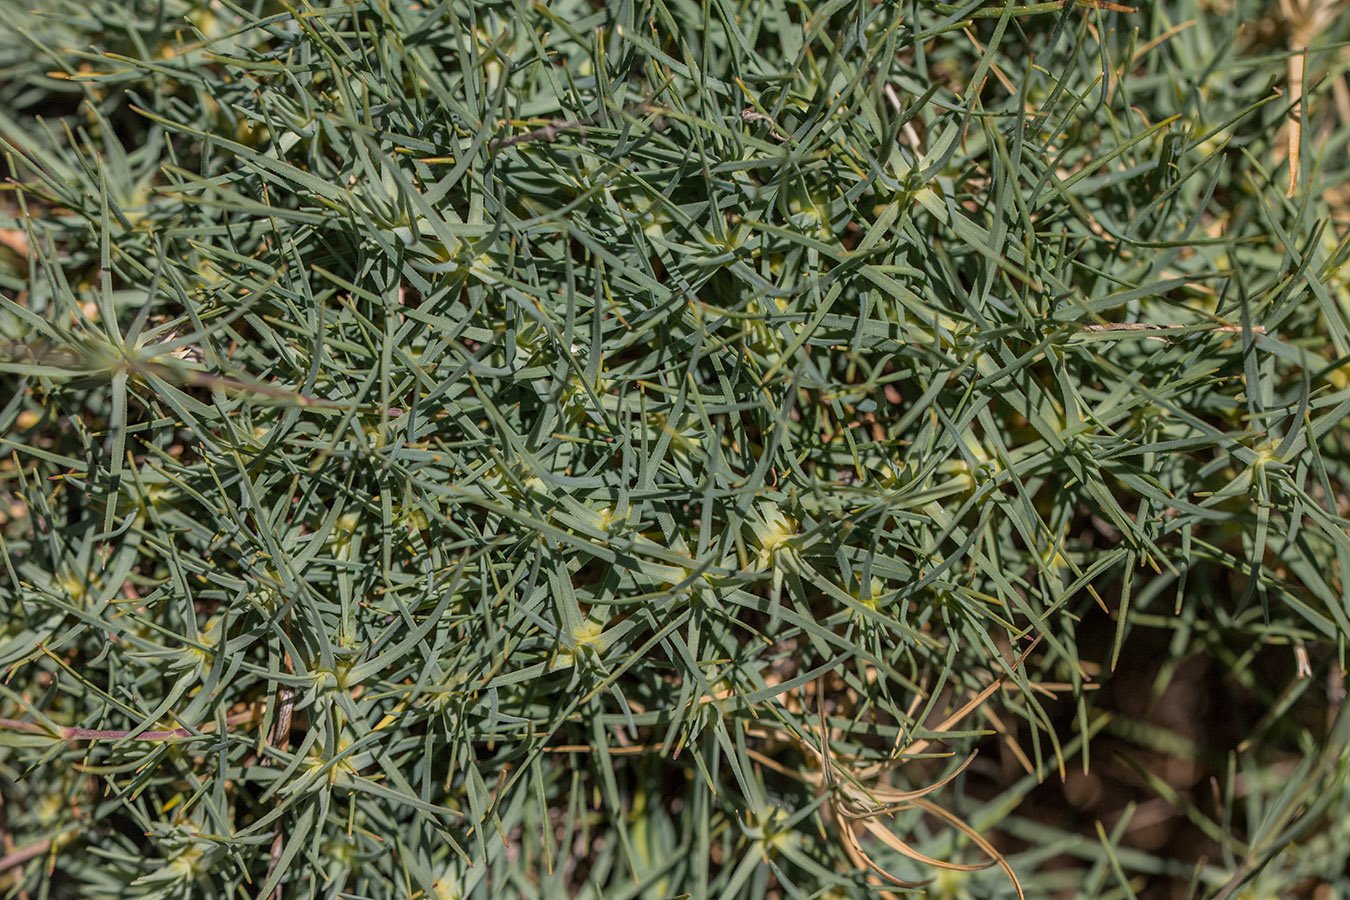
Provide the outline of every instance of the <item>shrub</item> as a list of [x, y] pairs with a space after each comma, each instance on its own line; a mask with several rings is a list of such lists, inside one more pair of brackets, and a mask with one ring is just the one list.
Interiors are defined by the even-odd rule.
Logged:
[[1253, 0], [996, 5], [901, 2], [342, 3], [49, 1], [40, 12], [7, 11], [0, 116], [8, 170], [0, 260], [0, 545], [1, 885], [14, 897], [848, 897], [924, 883], [929, 897], [1319, 896], [1346, 889], [1343, 681], [1350, 344], [1344, 203], [1345, 61], [1331, 48], [1350, 31], [1322, 2], [1269, 9]]

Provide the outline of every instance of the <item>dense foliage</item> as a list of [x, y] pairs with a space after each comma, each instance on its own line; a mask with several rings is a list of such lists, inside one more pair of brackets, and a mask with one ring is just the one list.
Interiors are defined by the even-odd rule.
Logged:
[[[9, 180], [0, 199], [0, 885], [7, 897], [151, 898], [852, 897], [924, 880], [929, 897], [1324, 896], [1347, 885], [1341, 665], [1349, 626], [1350, 286], [1346, 276], [1346, 21], [1318, 2], [1270, 7], [1250, 0], [1011, 4], [756, 0], [344, 2], [49, 0], [36, 13], [8, 3], [0, 30], [0, 130]], [[1134, 839], [1134, 804], [1066, 817], [1033, 796], [1121, 758], [1138, 773], [1135, 801], [1209, 842], [1194, 856]], [[1208, 659], [1209, 714], [1235, 723], [1243, 742], [1210, 741], [1122, 711], [1120, 677], [1154, 698], [1194, 658]]]

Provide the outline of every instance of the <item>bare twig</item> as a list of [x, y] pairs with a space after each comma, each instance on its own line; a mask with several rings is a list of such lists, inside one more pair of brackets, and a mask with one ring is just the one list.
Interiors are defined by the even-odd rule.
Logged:
[[[1143, 331], [1193, 328], [1193, 326], [1176, 324], [1130, 323], [1108, 323], [1104, 324], [1089, 324], [1084, 326], [1084, 330], [1091, 331]], [[1243, 331], [1243, 326], [1235, 325], [1222, 325], [1202, 329], [1203, 331], [1217, 333], [1239, 333]], [[1266, 333], [1265, 327], [1257, 325], [1250, 328], [1253, 333]]]
[[[587, 126], [604, 121], [616, 115], [616, 111], [609, 109], [603, 109], [591, 115], [577, 120], [551, 119], [542, 126], [521, 134], [492, 141], [488, 146], [489, 150], [494, 151], [522, 144], [541, 141], [552, 142], [566, 132], [583, 129]], [[644, 102], [627, 108], [617, 114], [645, 114], [657, 111], [661, 108], [653, 104]]]
[[59, 727], [53, 731], [36, 723], [4, 718], [0, 718], [0, 730], [14, 731], [59, 738], [67, 741], [86, 740], [117, 740], [129, 737], [133, 740], [150, 741], [162, 741], [177, 738], [192, 737], [194, 733], [186, 729], [179, 728], [166, 731], [143, 731], [134, 733], [128, 730], [90, 729], [71, 727]]
[[[1082, 331], [1099, 333], [1104, 332], [1122, 332], [1141, 333], [1148, 339], [1170, 344], [1170, 339], [1152, 332], [1186, 329], [1192, 332], [1207, 333], [1242, 333], [1245, 326], [1235, 325], [1219, 325], [1201, 328], [1191, 325], [1143, 323], [1092, 323], [1081, 325]], [[1250, 331], [1256, 334], [1266, 334], [1266, 326], [1252, 325]]]
[[[292, 685], [283, 683], [278, 685], [276, 696], [277, 716], [267, 742], [284, 753], [289, 747], [292, 716], [295, 691]], [[282, 830], [282, 818], [278, 817], [270, 850], [266, 881], [271, 879], [284, 851], [284, 834]], [[279, 881], [272, 892], [272, 900], [283, 900]], [[293, 665], [290, 655], [286, 653], [284, 659], [285, 666], [288, 673], [293, 673]], [[288, 635], [290, 630], [290, 612], [286, 617], [285, 628]], [[278, 806], [283, 801], [278, 797]]]
[[1288, 46], [1291, 52], [1287, 60], [1288, 76], [1288, 92], [1291, 102], [1287, 132], [1287, 148], [1289, 167], [1289, 180], [1287, 195], [1292, 197], [1297, 190], [1300, 168], [1300, 152], [1304, 111], [1304, 83], [1307, 48], [1317, 35], [1331, 26], [1342, 11], [1338, 0], [1280, 0], [1278, 7], [1288, 29]]
[[1300, 155], [1304, 101], [1304, 74], [1307, 52], [1304, 46], [1300, 51], [1291, 55], [1288, 60], [1289, 91], [1292, 101], [1287, 138], [1287, 147], [1289, 166], [1289, 181], [1286, 195], [1293, 198], [1297, 189], [1300, 165]]
[[740, 114], [740, 118], [744, 123], [749, 124], [756, 122], [763, 122], [767, 124], [771, 136], [776, 140], [782, 142], [790, 140], [788, 136], [781, 133], [777, 128], [777, 124], [772, 117], [751, 107], [745, 107]]
[[51, 839], [44, 839], [17, 849], [0, 857], [0, 873], [19, 865], [46, 852], [50, 847], [52, 843]]
[[[905, 122], [902, 128], [902, 133], [909, 146], [916, 154], [923, 156], [926, 152], [923, 142], [914, 126], [913, 118]], [[895, 113], [900, 114], [904, 113], [904, 107], [892, 85], [888, 83], [884, 85], [883, 92]]]

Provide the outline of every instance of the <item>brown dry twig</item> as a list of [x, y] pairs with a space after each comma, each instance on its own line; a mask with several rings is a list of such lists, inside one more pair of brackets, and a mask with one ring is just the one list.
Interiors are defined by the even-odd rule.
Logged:
[[[1152, 334], [1152, 332], [1184, 329], [1194, 330], [1194, 326], [1174, 324], [1132, 323], [1112, 323], [1098, 324], [1094, 323], [1082, 325], [1082, 330], [1089, 332], [1144, 332], [1147, 339], [1170, 344], [1169, 338], [1160, 335]], [[1200, 329], [1200, 333], [1242, 333], [1245, 326], [1235, 325], [1218, 325]], [[1265, 326], [1255, 325], [1250, 327], [1250, 331], [1255, 334], [1266, 334]]]
[[164, 731], [142, 731], [134, 733], [128, 730], [86, 729], [68, 726], [60, 726], [54, 731], [37, 723], [0, 717], [0, 731], [20, 732], [51, 737], [67, 741], [90, 740], [120, 740], [126, 738], [141, 741], [161, 741], [192, 737], [194, 732], [181, 728]]
[[[277, 686], [276, 701], [277, 715], [267, 742], [284, 754], [289, 748], [295, 692], [293, 685], [282, 683]], [[274, 830], [273, 840], [270, 849], [266, 881], [271, 879], [283, 855], [285, 834], [282, 829], [282, 819], [278, 818]], [[293, 674], [294, 668], [289, 652], [285, 652], [284, 661], [287, 672]], [[279, 882], [274, 888], [271, 900], [282, 900], [282, 890]], [[287, 611], [284, 628], [288, 637], [290, 633], [291, 613]], [[277, 803], [279, 807], [282, 802], [282, 798], [278, 796]], [[268, 760], [264, 760], [262, 764], [267, 765]]]
[[1339, 0], [1279, 0], [1278, 9], [1288, 28], [1288, 46], [1291, 52], [1287, 60], [1288, 76], [1288, 91], [1291, 103], [1287, 133], [1287, 149], [1289, 165], [1289, 180], [1287, 196], [1293, 197], [1297, 188], [1300, 166], [1300, 151], [1304, 110], [1304, 74], [1308, 46], [1318, 34], [1331, 26], [1341, 12]]
[[768, 126], [769, 134], [776, 140], [783, 142], [790, 140], [788, 136], [779, 131], [776, 123], [772, 117], [751, 107], [745, 107], [739, 115], [743, 123], [750, 124], [756, 122], [765, 122]]
[[0, 873], [3, 873], [9, 869], [18, 866], [47, 852], [53, 843], [51, 839], [43, 839], [31, 844], [14, 850], [0, 857]]
[[[562, 134], [604, 121], [617, 114], [615, 110], [604, 109], [579, 120], [551, 119], [543, 125], [521, 134], [492, 141], [488, 145], [489, 150], [494, 151], [522, 144], [541, 141], [550, 142], [557, 140]], [[650, 103], [640, 103], [623, 110], [621, 115], [634, 114], [646, 114], [660, 111], [660, 107]]]

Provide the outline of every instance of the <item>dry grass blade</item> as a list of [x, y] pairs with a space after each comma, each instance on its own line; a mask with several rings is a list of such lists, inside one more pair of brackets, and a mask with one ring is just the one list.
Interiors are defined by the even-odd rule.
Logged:
[[978, 871], [994, 865], [993, 861], [980, 864], [960, 864], [936, 859], [917, 851], [872, 817], [869, 817], [860, 824], [883, 843], [905, 856], [925, 864], [953, 871]]
[[856, 866], [869, 869], [888, 882], [894, 885], [907, 888], [914, 888], [921, 887], [929, 883], [927, 880], [917, 882], [904, 880], [891, 873], [871, 859], [862, 848], [851, 826], [840, 828], [839, 833], [843, 840], [845, 853]]
[[[942, 779], [924, 787], [908, 791], [899, 791], [883, 786], [862, 787], [860, 780], [877, 776], [894, 762], [875, 764], [850, 774], [835, 758], [829, 744], [829, 728], [825, 712], [825, 692], [822, 678], [815, 683], [819, 747], [811, 748], [818, 754], [821, 765], [819, 789], [829, 793], [828, 810], [838, 822], [845, 853], [854, 864], [868, 869], [892, 884], [904, 887], [916, 887], [922, 885], [902, 879], [880, 866], [863, 850], [853, 826], [856, 821], [875, 838], [901, 855], [924, 864], [951, 871], [976, 871], [996, 864], [1007, 874], [1020, 898], [1024, 896], [1020, 881], [1005, 857], [970, 825], [926, 797], [953, 780], [970, 765], [974, 758], [973, 753]], [[955, 827], [990, 858], [990, 862], [975, 865], [939, 860], [917, 850], [875, 819], [880, 816], [911, 809], [916, 808], [932, 814]], [[933, 731], [947, 732], [977, 709], [1021, 666], [1038, 643], [1038, 638], [1004, 672], [940, 723]], [[932, 743], [933, 739], [921, 739], [910, 744], [895, 757], [919, 753]], [[842, 782], [835, 771], [836, 765], [850, 777]]]
[[1004, 856], [977, 831], [955, 815], [928, 800], [915, 800], [916, 806], [946, 821], [972, 840], [980, 850], [990, 856], [993, 863], [998, 865], [1011, 880], [1020, 899], [1024, 895], [1019, 879]]
[[[959, 766], [945, 777], [922, 788], [909, 791], [900, 791], [880, 786], [867, 789], [867, 795], [871, 799], [884, 801], [882, 805], [874, 805], [862, 809], [844, 810], [844, 814], [851, 818], [865, 818], [900, 811], [910, 806], [912, 802], [938, 790], [957, 778], [974, 760], [977, 754], [971, 753]], [[850, 785], [845, 785], [841, 788], [846, 794], [846, 802], [861, 803], [860, 797], [856, 796], [857, 789]]]

